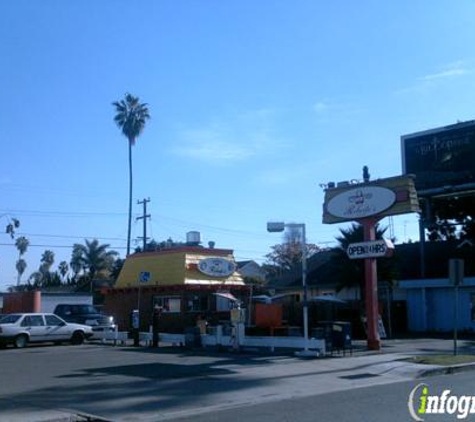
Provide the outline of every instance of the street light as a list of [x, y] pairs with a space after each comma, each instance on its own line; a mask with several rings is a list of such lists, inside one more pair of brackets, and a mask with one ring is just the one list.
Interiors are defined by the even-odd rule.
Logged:
[[288, 224], [281, 222], [267, 222], [267, 232], [283, 232], [287, 228], [291, 228], [300, 229], [302, 234], [301, 244], [302, 262], [302, 274], [303, 296], [303, 316], [304, 346], [304, 350], [297, 352], [296, 355], [302, 357], [315, 357], [320, 356], [318, 352], [309, 350], [308, 321], [308, 296], [306, 279], [307, 273], [307, 256], [306, 233], [305, 223], [288, 223]]

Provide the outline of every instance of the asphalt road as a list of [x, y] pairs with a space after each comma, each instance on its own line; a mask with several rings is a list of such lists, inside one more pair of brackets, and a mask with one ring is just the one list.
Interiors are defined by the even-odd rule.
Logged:
[[[439, 394], [446, 389], [451, 389], [451, 394], [464, 395], [475, 395], [475, 372], [467, 372], [459, 374], [429, 377], [415, 381], [403, 382], [364, 388], [359, 388], [333, 393], [249, 406], [198, 415], [174, 420], [174, 422], [239, 422], [243, 421], [276, 422], [315, 422], [319, 421], [330, 422], [334, 421], [343, 422], [397, 422], [413, 420], [410, 415], [407, 403], [410, 392], [418, 383], [423, 382], [427, 384], [431, 393]], [[454, 415], [425, 415], [424, 420], [428, 422], [433, 421], [444, 422], [461, 420]], [[467, 416], [466, 421], [475, 420], [475, 414]]]
[[[207, 421], [215, 417], [237, 420], [267, 420], [318, 420], [327, 421], [338, 416], [339, 420], [365, 420], [364, 411], [372, 412], [382, 420], [390, 420], [380, 412], [387, 412], [389, 417], [405, 415], [408, 392], [416, 382], [400, 383], [412, 379], [415, 373], [412, 364], [393, 360], [401, 356], [394, 354], [378, 354], [311, 360], [300, 360], [288, 355], [274, 356], [216, 353], [208, 350], [191, 353], [185, 350], [160, 348], [154, 349], [85, 344], [81, 346], [35, 346], [20, 350], [12, 349], [0, 350], [0, 421], [28, 421], [22, 412], [33, 412], [37, 409], [93, 414], [109, 420], [123, 422], [144, 422], [183, 418]], [[417, 344], [417, 348], [428, 348], [434, 346], [425, 341]], [[362, 393], [366, 387], [376, 387], [370, 394]], [[393, 344], [393, 349], [405, 349], [400, 342]], [[475, 394], [470, 389], [463, 394]], [[409, 420], [405, 417], [393, 420]]]

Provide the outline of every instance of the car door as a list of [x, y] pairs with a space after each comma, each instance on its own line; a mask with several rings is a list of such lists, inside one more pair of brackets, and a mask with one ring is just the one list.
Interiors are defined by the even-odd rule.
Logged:
[[60, 318], [53, 314], [49, 314], [45, 316], [47, 335], [48, 341], [56, 341], [69, 340], [72, 334], [69, 326]]
[[47, 332], [45, 323], [44, 319], [42, 315], [26, 315], [21, 323], [22, 328], [29, 333], [29, 342], [38, 342], [47, 341]]

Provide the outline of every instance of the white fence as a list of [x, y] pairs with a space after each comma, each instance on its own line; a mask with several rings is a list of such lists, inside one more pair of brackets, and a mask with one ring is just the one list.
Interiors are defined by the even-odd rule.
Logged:
[[[272, 352], [277, 348], [304, 349], [306, 345], [304, 337], [287, 337], [265, 336], [246, 336], [243, 323], [232, 329], [232, 335], [223, 335], [223, 326], [218, 326], [213, 334], [200, 334], [200, 342], [203, 347], [210, 346], [215, 346], [230, 347], [236, 349], [243, 347], [256, 347], [269, 348]], [[194, 334], [179, 334], [159, 333], [159, 342], [175, 345], [185, 345], [187, 342], [187, 336], [194, 337]], [[120, 343], [125, 344], [128, 337], [128, 332], [109, 332], [99, 333], [92, 338], [99, 339], [104, 342], [111, 341], [115, 344]], [[325, 353], [325, 341], [322, 339], [316, 339], [312, 338], [308, 340], [307, 348], [318, 352], [323, 356]], [[153, 335], [151, 332], [140, 332], [139, 337], [140, 344], [152, 345]]]

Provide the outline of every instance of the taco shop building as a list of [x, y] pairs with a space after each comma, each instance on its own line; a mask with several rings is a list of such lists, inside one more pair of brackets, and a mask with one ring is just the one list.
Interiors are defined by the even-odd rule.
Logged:
[[155, 252], [139, 253], [128, 256], [114, 287], [105, 291], [105, 310], [115, 316], [121, 330], [131, 328], [130, 316], [133, 310], [140, 310], [140, 330], [148, 330], [152, 320], [153, 310], [158, 305], [162, 310], [160, 321], [160, 331], [180, 333], [187, 327], [194, 325], [198, 318], [206, 318], [211, 324], [230, 319], [230, 312], [234, 303], [232, 299], [237, 298], [247, 303], [249, 290], [236, 270], [236, 266], [232, 250], [188, 246]]

